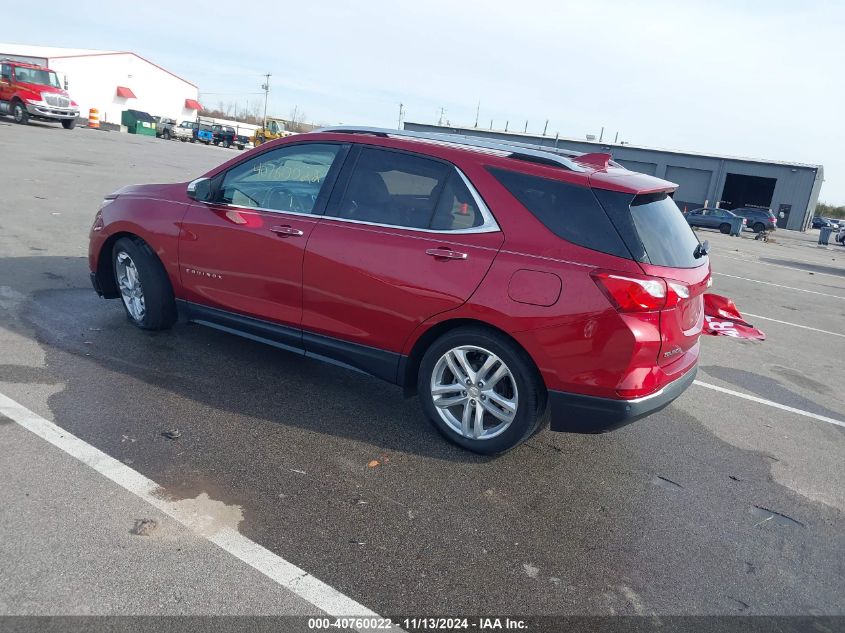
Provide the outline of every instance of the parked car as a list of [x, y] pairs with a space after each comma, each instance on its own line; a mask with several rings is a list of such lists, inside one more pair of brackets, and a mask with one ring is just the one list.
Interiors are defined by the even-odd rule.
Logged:
[[207, 145], [213, 143], [213, 133], [212, 131], [213, 123], [199, 120], [197, 121], [190, 122], [190, 126], [192, 130], [191, 142], [199, 141]]
[[550, 420], [553, 431], [600, 432], [637, 420], [666, 406], [686, 389], [695, 377], [704, 318], [702, 297], [711, 280], [707, 243], [700, 244], [671, 197], [675, 184], [610, 164], [610, 154], [566, 156], [485, 139], [366, 128], [333, 128], [272, 141], [231, 160], [188, 183], [127, 186], [106, 197], [96, 215], [90, 235], [89, 262], [93, 287], [104, 298], [121, 298], [129, 322], [145, 330], [167, 329], [180, 317], [304, 355], [358, 369], [419, 394], [424, 413], [447, 439], [471, 451], [494, 455], [520, 444]]
[[836, 242], [841, 244], [845, 247], [845, 227], [841, 228], [840, 228], [834, 237]]
[[829, 219], [821, 216], [814, 216], [812, 220], [812, 229], [831, 228], [838, 227], [838, 223], [836, 224]]
[[[690, 226], [717, 229], [724, 234], [730, 234], [732, 226], [732, 220], [738, 217], [740, 217], [727, 210], [716, 208], [702, 208], [695, 209], [685, 214], [686, 221]], [[746, 218], [742, 218], [742, 224], [744, 229], [747, 222]]]
[[237, 134], [233, 127], [216, 124], [212, 126], [213, 142], [214, 145], [222, 145], [227, 148], [234, 145], [240, 150], [243, 150], [249, 141], [249, 137]]
[[27, 124], [30, 119], [52, 122], [60, 122], [65, 129], [71, 129], [75, 127], [79, 111], [78, 105], [70, 96], [60, 82], [56, 73], [48, 68], [33, 64], [3, 58], [0, 62], [0, 114], [11, 115], [16, 123]]
[[777, 227], [777, 219], [771, 209], [751, 207], [740, 207], [731, 210], [735, 214], [747, 218], [747, 227], [757, 233], [764, 231], [774, 231]]

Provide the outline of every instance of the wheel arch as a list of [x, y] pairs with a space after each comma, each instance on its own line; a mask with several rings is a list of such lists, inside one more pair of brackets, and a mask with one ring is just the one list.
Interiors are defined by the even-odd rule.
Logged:
[[[103, 298], [110, 299], [119, 298], [120, 294], [115, 277], [112, 262], [112, 252], [117, 241], [123, 238], [128, 238], [139, 241], [149, 246], [145, 240], [137, 234], [127, 231], [119, 231], [109, 236], [104, 242], [99, 251], [97, 262], [96, 276]], [[154, 249], [150, 249], [157, 259], [158, 256]]]
[[419, 368], [426, 350], [439, 338], [445, 334], [458, 328], [470, 326], [483, 328], [495, 332], [508, 338], [526, 357], [542, 380], [542, 375], [534, 360], [522, 344], [507, 332], [487, 322], [470, 318], [451, 318], [434, 324], [423, 332], [414, 343], [409, 353], [401, 358], [398, 370], [398, 382], [403, 388], [406, 397], [411, 397], [417, 394], [417, 383]]

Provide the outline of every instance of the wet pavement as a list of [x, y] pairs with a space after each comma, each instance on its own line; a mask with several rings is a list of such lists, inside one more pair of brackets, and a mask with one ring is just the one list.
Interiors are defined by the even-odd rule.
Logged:
[[[44, 126], [0, 127], [0, 149], [22, 151], [25, 159], [0, 174], [5, 191], [0, 227], [0, 391], [158, 483], [172, 499], [207, 498], [243, 511], [238, 531], [373, 610], [384, 614], [844, 614], [845, 428], [696, 386], [663, 412], [618, 431], [597, 437], [543, 433], [498, 459], [477, 457], [446, 444], [422, 416], [416, 399], [403, 399], [401, 390], [368, 377], [195, 325], [180, 325], [164, 333], [141, 332], [128, 324], [119, 302], [99, 300], [87, 282], [87, 231], [101, 196], [126, 183], [185, 180], [234, 155], [232, 151], [80, 130], [70, 134]], [[712, 243], [716, 291], [734, 298], [743, 311], [828, 332], [750, 318], [770, 336], [763, 344], [716, 337], [705, 339], [699, 380], [837, 420], [845, 420], [845, 248], [816, 249], [809, 235], [783, 235], [768, 244], [702, 231]], [[45, 155], [84, 153], [86, 164], [47, 161]], [[161, 435], [172, 428], [181, 431], [177, 440]]]

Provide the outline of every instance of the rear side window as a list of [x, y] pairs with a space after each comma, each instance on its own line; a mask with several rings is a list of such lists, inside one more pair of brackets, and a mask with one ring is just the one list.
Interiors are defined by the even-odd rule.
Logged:
[[474, 198], [461, 177], [456, 171], [452, 170], [443, 190], [431, 221], [430, 228], [436, 230], [460, 230], [473, 228], [481, 226], [485, 220]]
[[431, 229], [441, 231], [454, 231], [482, 226], [484, 219], [472, 195], [457, 170], [450, 165], [421, 156], [367, 147], [363, 147], [335, 214], [339, 218], [416, 229]]
[[[404, 153], [363, 147], [337, 210], [336, 217], [352, 220], [421, 229], [428, 229], [446, 183], [454, 170], [444, 163]], [[443, 210], [443, 216], [447, 215], [449, 210]]]
[[631, 260], [631, 254], [591, 189], [553, 180], [500, 169], [489, 169], [494, 177], [524, 206], [555, 235], [580, 246]]

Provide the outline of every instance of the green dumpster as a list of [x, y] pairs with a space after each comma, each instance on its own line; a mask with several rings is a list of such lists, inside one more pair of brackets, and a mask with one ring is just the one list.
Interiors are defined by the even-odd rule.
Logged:
[[122, 112], [121, 123], [127, 127], [129, 133], [152, 136], [156, 136], [156, 124], [155, 120], [149, 113], [137, 110], [128, 109]]

